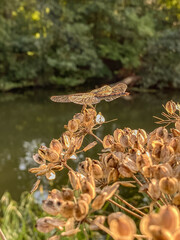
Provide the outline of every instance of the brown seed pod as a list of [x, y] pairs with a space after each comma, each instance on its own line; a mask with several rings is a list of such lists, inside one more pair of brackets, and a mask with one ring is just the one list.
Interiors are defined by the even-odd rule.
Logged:
[[167, 146], [166, 145], [162, 146], [160, 154], [160, 158], [163, 162], [167, 162], [170, 158], [170, 157], [174, 155], [174, 150], [171, 146]]
[[150, 233], [151, 231], [151, 236], [153, 239], [154, 240], [172, 240], [172, 236], [170, 232], [167, 230], [162, 228], [161, 226], [152, 225], [149, 227]]
[[106, 195], [108, 194], [105, 193], [103, 194], [101, 194], [96, 197], [92, 203], [92, 209], [97, 210], [101, 209], [103, 206], [106, 200]]
[[172, 101], [168, 101], [165, 106], [165, 108], [168, 113], [172, 115], [172, 114], [176, 112], [177, 109], [176, 104], [176, 103], [171, 100]]
[[62, 216], [66, 218], [70, 218], [73, 217], [74, 206], [75, 206], [74, 202], [72, 201], [65, 201], [64, 203], [63, 201], [60, 207], [59, 212]]
[[175, 123], [175, 128], [180, 131], [180, 119], [178, 119]]
[[91, 200], [91, 196], [89, 194], [85, 193], [83, 194], [81, 194], [79, 198], [79, 200], [83, 200], [89, 204], [90, 204]]
[[83, 113], [78, 113], [74, 115], [73, 118], [74, 119], [78, 120], [80, 124], [81, 123], [83, 122], [84, 115], [83, 114]]
[[119, 136], [119, 143], [125, 148], [129, 146], [129, 136], [124, 134], [124, 133], [120, 135], [122, 136]]
[[68, 149], [70, 147], [71, 143], [71, 137], [70, 139], [71, 133], [68, 131], [67, 131], [63, 133], [61, 138], [62, 140], [63, 148]]
[[[34, 154], [33, 157], [34, 161], [41, 165], [41, 164], [45, 164], [46, 162], [45, 158], [44, 160], [38, 153], [36, 154]], [[44, 156], [44, 155], [43, 154], [43, 156]]]
[[65, 224], [65, 222], [58, 219], [55, 219], [51, 217], [45, 217], [38, 219], [36, 223], [36, 227], [38, 231], [43, 233], [47, 233], [51, 231], [55, 228], [58, 227], [60, 229], [64, 229], [62, 228]]
[[129, 168], [122, 164], [121, 163], [118, 169], [119, 175], [119, 177], [129, 177], [127, 178], [132, 177], [133, 173]]
[[76, 147], [76, 150], [79, 150], [81, 147], [84, 139], [84, 135], [83, 135], [79, 137], [77, 137], [75, 138], [75, 142], [74, 143]]
[[180, 220], [180, 216], [178, 208], [174, 206], [169, 205], [167, 206], [163, 206], [160, 208], [159, 215], [161, 219], [161, 224], [160, 226], [165, 229], [172, 233], [176, 231], [179, 227]]
[[104, 154], [103, 159], [103, 161], [106, 167], [109, 168], [116, 168], [119, 161], [118, 162], [118, 158], [111, 153], [106, 153], [108, 154]]
[[[174, 137], [179, 137], [180, 135], [180, 130], [178, 129], [170, 128], [172, 129], [170, 129]], [[180, 126], [177, 127], [180, 128]]]
[[172, 177], [165, 177], [161, 179], [159, 183], [159, 187], [161, 191], [162, 192], [166, 194], [170, 194], [171, 195], [175, 193], [178, 189], [178, 180], [176, 178]]
[[79, 200], [77, 204], [75, 205], [74, 210], [74, 217], [76, 221], [81, 221], [87, 216], [89, 209], [88, 203], [87, 202], [83, 200]]
[[160, 216], [156, 213], [151, 213], [147, 215], [146, 215], [141, 219], [140, 224], [140, 229], [141, 233], [148, 236], [149, 237], [153, 236], [152, 235], [150, 230], [150, 226], [154, 226], [155, 225], [159, 226], [161, 221], [161, 220]]
[[160, 159], [161, 151], [163, 144], [159, 141], [153, 141], [152, 144], [152, 149], [153, 147], [152, 152], [152, 157], [153, 157], [155, 161], [159, 161]]
[[106, 148], [111, 148], [114, 142], [114, 139], [112, 135], [109, 134], [105, 136], [103, 140], [103, 146], [106, 150]]
[[77, 131], [79, 126], [79, 121], [76, 119], [71, 119], [73, 120], [69, 120], [68, 125], [68, 130], [73, 133]]
[[179, 240], [180, 238], [180, 229], [178, 229], [173, 235], [172, 240]]
[[149, 185], [148, 190], [154, 200], [160, 199], [159, 198], [161, 194], [159, 187], [159, 181], [156, 179], [152, 179], [150, 184]]
[[109, 183], [117, 181], [119, 177], [119, 173], [118, 169], [114, 168], [110, 168], [107, 175], [107, 181], [108, 185]]
[[163, 178], [164, 177], [171, 177], [173, 173], [172, 167], [167, 163], [165, 164], [157, 165], [156, 168], [154, 168], [153, 174], [154, 178], [159, 179]]
[[152, 166], [152, 159], [149, 153], [150, 152], [147, 152], [143, 154], [139, 151], [136, 153], [136, 165], [138, 169], [139, 170], [140, 170], [145, 166]]
[[180, 204], [180, 193], [178, 193], [173, 197], [173, 201], [172, 201], [174, 205], [178, 206], [179, 208]]
[[54, 180], [56, 177], [56, 175], [54, 171], [53, 170], [49, 170], [46, 174], [47, 175], [45, 175], [48, 180]]
[[62, 188], [61, 195], [62, 193], [62, 199], [65, 201], [72, 201], [74, 197], [74, 194], [72, 189], [68, 188]]
[[115, 237], [115, 239], [122, 240], [126, 239], [128, 240], [132, 240], [134, 239], [134, 235], [136, 232], [136, 226], [134, 222], [131, 218], [124, 214], [119, 212], [115, 212], [117, 213], [113, 213], [108, 216], [108, 224], [111, 232], [112, 232]]
[[60, 210], [60, 207], [62, 202], [56, 199], [48, 198], [48, 199], [43, 201], [42, 208], [44, 211], [51, 215], [57, 216], [55, 215], [59, 214]]
[[92, 167], [93, 175], [95, 179], [99, 179], [103, 178], [103, 174], [104, 174], [101, 166], [99, 161], [97, 160], [93, 160], [92, 163]]
[[83, 193], [88, 193], [91, 197], [91, 199], [94, 199], [95, 195], [96, 197], [95, 189], [91, 183], [85, 179], [81, 182], [81, 188]]
[[123, 130], [117, 128], [114, 132], [113, 134], [114, 138], [115, 141], [118, 142], [119, 142], [119, 138], [123, 132]]
[[62, 144], [58, 141], [60, 140], [54, 139], [53, 139], [50, 144], [50, 148], [54, 150], [60, 155], [63, 149]]
[[142, 145], [146, 144], [147, 142], [147, 134], [145, 130], [143, 129], [138, 129], [138, 134], [142, 134], [140, 135], [143, 136], [144, 141]]
[[162, 139], [163, 141], [167, 140], [168, 136], [168, 132], [166, 128], [164, 127], [160, 127], [156, 129], [156, 137]]
[[81, 188], [80, 179], [79, 175], [75, 172], [73, 171], [69, 171], [68, 174], [69, 180], [71, 184], [71, 185], [75, 191], [76, 190], [77, 190]]

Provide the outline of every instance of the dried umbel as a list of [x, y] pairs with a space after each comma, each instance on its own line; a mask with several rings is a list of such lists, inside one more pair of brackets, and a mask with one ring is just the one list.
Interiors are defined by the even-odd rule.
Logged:
[[[102, 230], [116, 240], [150, 239], [155, 240], [178, 240], [180, 237], [180, 216], [178, 208], [180, 204], [180, 105], [170, 101], [165, 106], [166, 113], [162, 113], [165, 119], [158, 118], [159, 123], [167, 125], [174, 122], [176, 126], [169, 131], [163, 126], [156, 129], [148, 134], [144, 129], [133, 129], [127, 128], [121, 129], [117, 128], [113, 133], [113, 135], [109, 134], [100, 138], [94, 133], [102, 124], [106, 123], [104, 116], [100, 113], [97, 114], [95, 107], [84, 105], [81, 112], [74, 115], [72, 119], [65, 126], [65, 132], [61, 135], [59, 139], [53, 139], [50, 143], [49, 147], [43, 146], [39, 148], [38, 153], [33, 156], [34, 161], [40, 166], [29, 169], [38, 178], [33, 187], [32, 193], [39, 187], [43, 174], [49, 180], [53, 180], [58, 172], [66, 168], [68, 171], [69, 185], [60, 190], [54, 189], [50, 191], [47, 199], [43, 201], [42, 208], [45, 212], [56, 217], [49, 217], [41, 219], [37, 222], [37, 226], [38, 230], [45, 233], [53, 231], [50, 239], [55, 240], [62, 236], [69, 236], [76, 235], [81, 229]], [[79, 154], [84, 153], [93, 148], [94, 152], [98, 149], [97, 155], [94, 160], [86, 156], [79, 164], [77, 170], [73, 170], [68, 163], [79, 159]], [[135, 198], [127, 201], [121, 188], [133, 187], [140, 192]], [[140, 229], [142, 234], [136, 234], [136, 227], [134, 222], [131, 218], [124, 214], [125, 212], [140, 220]], [[107, 88], [102, 88], [99, 97], [111, 94]], [[83, 143], [86, 135], [91, 135], [95, 141]], [[142, 199], [141, 206], [137, 205], [142, 195]], [[94, 148], [99, 143], [101, 144], [101, 148]], [[118, 212], [118, 209], [122, 209], [124, 213]], [[98, 94], [95, 89], [93, 94]]]

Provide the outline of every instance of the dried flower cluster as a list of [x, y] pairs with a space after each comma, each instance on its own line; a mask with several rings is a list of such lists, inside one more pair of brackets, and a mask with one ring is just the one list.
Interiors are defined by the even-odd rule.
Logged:
[[[83, 106], [81, 113], [75, 114], [65, 127], [66, 130], [58, 140], [54, 139], [51, 142], [49, 147], [41, 146], [38, 151], [34, 156], [34, 161], [38, 163], [40, 167], [32, 168], [28, 171], [35, 174], [38, 178], [32, 189], [32, 193], [38, 188], [41, 176], [45, 175], [48, 180], [53, 180], [56, 176], [55, 172], [61, 171], [65, 168], [69, 169], [68, 176], [71, 187], [63, 188], [61, 191], [54, 189], [50, 192], [47, 199], [43, 202], [42, 207], [44, 211], [53, 216], [42, 218], [37, 221], [37, 229], [41, 232], [46, 233], [56, 229], [55, 234], [50, 239], [55, 240], [62, 236], [66, 236], [75, 235], [83, 229], [87, 229], [93, 231], [102, 230], [116, 240], [150, 239], [153, 240], [176, 240], [180, 239], [180, 131], [180, 106], [172, 101], [169, 101], [164, 107], [167, 113], [161, 113], [166, 119], [158, 118], [158, 123], [165, 124], [175, 123], [175, 127], [170, 129], [170, 133], [165, 127], [160, 127], [148, 134], [143, 129], [133, 130], [129, 128], [117, 129], [113, 132], [113, 135], [107, 135], [102, 139], [98, 138], [93, 132], [106, 122], [102, 114], [97, 112], [93, 107]], [[141, 208], [134, 206], [125, 200], [120, 194], [120, 186], [129, 187], [137, 187], [144, 197], [148, 198], [148, 205]], [[98, 141], [102, 146], [101, 153], [97, 154], [97, 159], [85, 158], [84, 162], [79, 162], [78, 171], [73, 170], [68, 164], [68, 162], [78, 158], [78, 153], [87, 151], [95, 146]], [[84, 138], [88, 134], [92, 135], [96, 140], [85, 147], [81, 149]], [[106, 202], [111, 208], [108, 216], [107, 211], [102, 212]], [[135, 224], [134, 219], [140, 219], [139, 226]], [[117, 208], [123, 212], [112, 211]], [[138, 234], [138, 227], [142, 234]]]

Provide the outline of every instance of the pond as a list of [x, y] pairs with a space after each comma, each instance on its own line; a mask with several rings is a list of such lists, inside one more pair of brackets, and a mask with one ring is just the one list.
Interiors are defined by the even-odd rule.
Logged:
[[[23, 93], [0, 93], [0, 197], [6, 191], [10, 192], [14, 199], [18, 200], [22, 191], [30, 191], [36, 179], [33, 174], [28, 173], [28, 168], [37, 166], [31, 156], [37, 152], [38, 147], [42, 144], [48, 145], [53, 138], [58, 138], [64, 130], [64, 126], [72, 117], [76, 113], [81, 111], [81, 106], [71, 103], [61, 104], [63, 103], [54, 103], [49, 100], [49, 96], [62, 93], [55, 91], [36, 90]], [[97, 135], [102, 138], [106, 133], [111, 133], [117, 128], [129, 127], [133, 129], [142, 128], [149, 132], [158, 126], [154, 122], [153, 115], [159, 116], [163, 109], [161, 105], [172, 99], [178, 103], [179, 97], [179, 92], [171, 92], [161, 93], [157, 92], [153, 94], [143, 93], [138, 94], [132, 93], [130, 97], [117, 99], [109, 103], [103, 101], [97, 105], [97, 111], [102, 113], [108, 121], [115, 118], [119, 120], [106, 124], [97, 130]], [[43, 187], [49, 189], [58, 184], [65, 185], [67, 181], [67, 171], [63, 170], [58, 176], [54, 183], [49, 183], [44, 180]], [[89, 150], [85, 155], [96, 159], [96, 155], [93, 154], [93, 150]], [[85, 146], [94, 138], [85, 140], [84, 145]], [[85, 157], [81, 154], [79, 158], [80, 161]], [[78, 164], [73, 163], [74, 167]]]

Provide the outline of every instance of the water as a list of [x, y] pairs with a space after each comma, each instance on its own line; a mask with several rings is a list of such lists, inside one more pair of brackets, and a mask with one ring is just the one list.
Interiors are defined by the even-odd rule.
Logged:
[[[58, 93], [54, 91], [37, 91], [33, 92], [29, 91], [24, 94], [2, 93], [0, 95], [0, 197], [5, 191], [9, 191], [12, 195], [14, 199], [18, 200], [20, 196], [21, 192], [28, 190], [29, 192], [36, 179], [33, 174], [28, 173], [28, 168], [37, 166], [36, 165], [32, 158], [32, 155], [37, 152], [38, 147], [42, 144], [48, 145], [53, 138], [58, 138], [64, 130], [64, 125], [71, 119], [73, 115], [81, 110], [81, 106], [71, 103], [64, 104], [54, 103], [49, 100], [49, 96], [56, 94]], [[118, 120], [105, 125], [97, 130], [97, 135], [102, 138], [105, 134], [113, 132], [117, 127], [120, 128], [129, 127], [133, 129], [142, 128], [149, 132], [158, 126], [154, 122], [153, 115], [160, 116], [161, 111], [163, 110], [162, 105], [172, 98], [175, 102], [179, 100], [179, 92], [157, 93], [155, 94], [142, 93], [140, 94], [132, 94], [132, 97], [125, 99], [120, 98], [110, 103], [102, 102], [97, 106], [97, 111], [101, 111], [107, 120], [118, 118]], [[67, 181], [67, 171], [63, 170], [58, 175], [58, 177], [53, 184], [65, 185]], [[44, 180], [44, 185], [45, 189], [50, 189], [49, 183]], [[85, 155], [96, 157], [92, 150]], [[93, 138], [85, 140], [84, 145], [85, 147]], [[81, 154], [79, 158], [83, 160], [84, 156]], [[73, 163], [73, 167], [76, 167], [77, 163]]]

